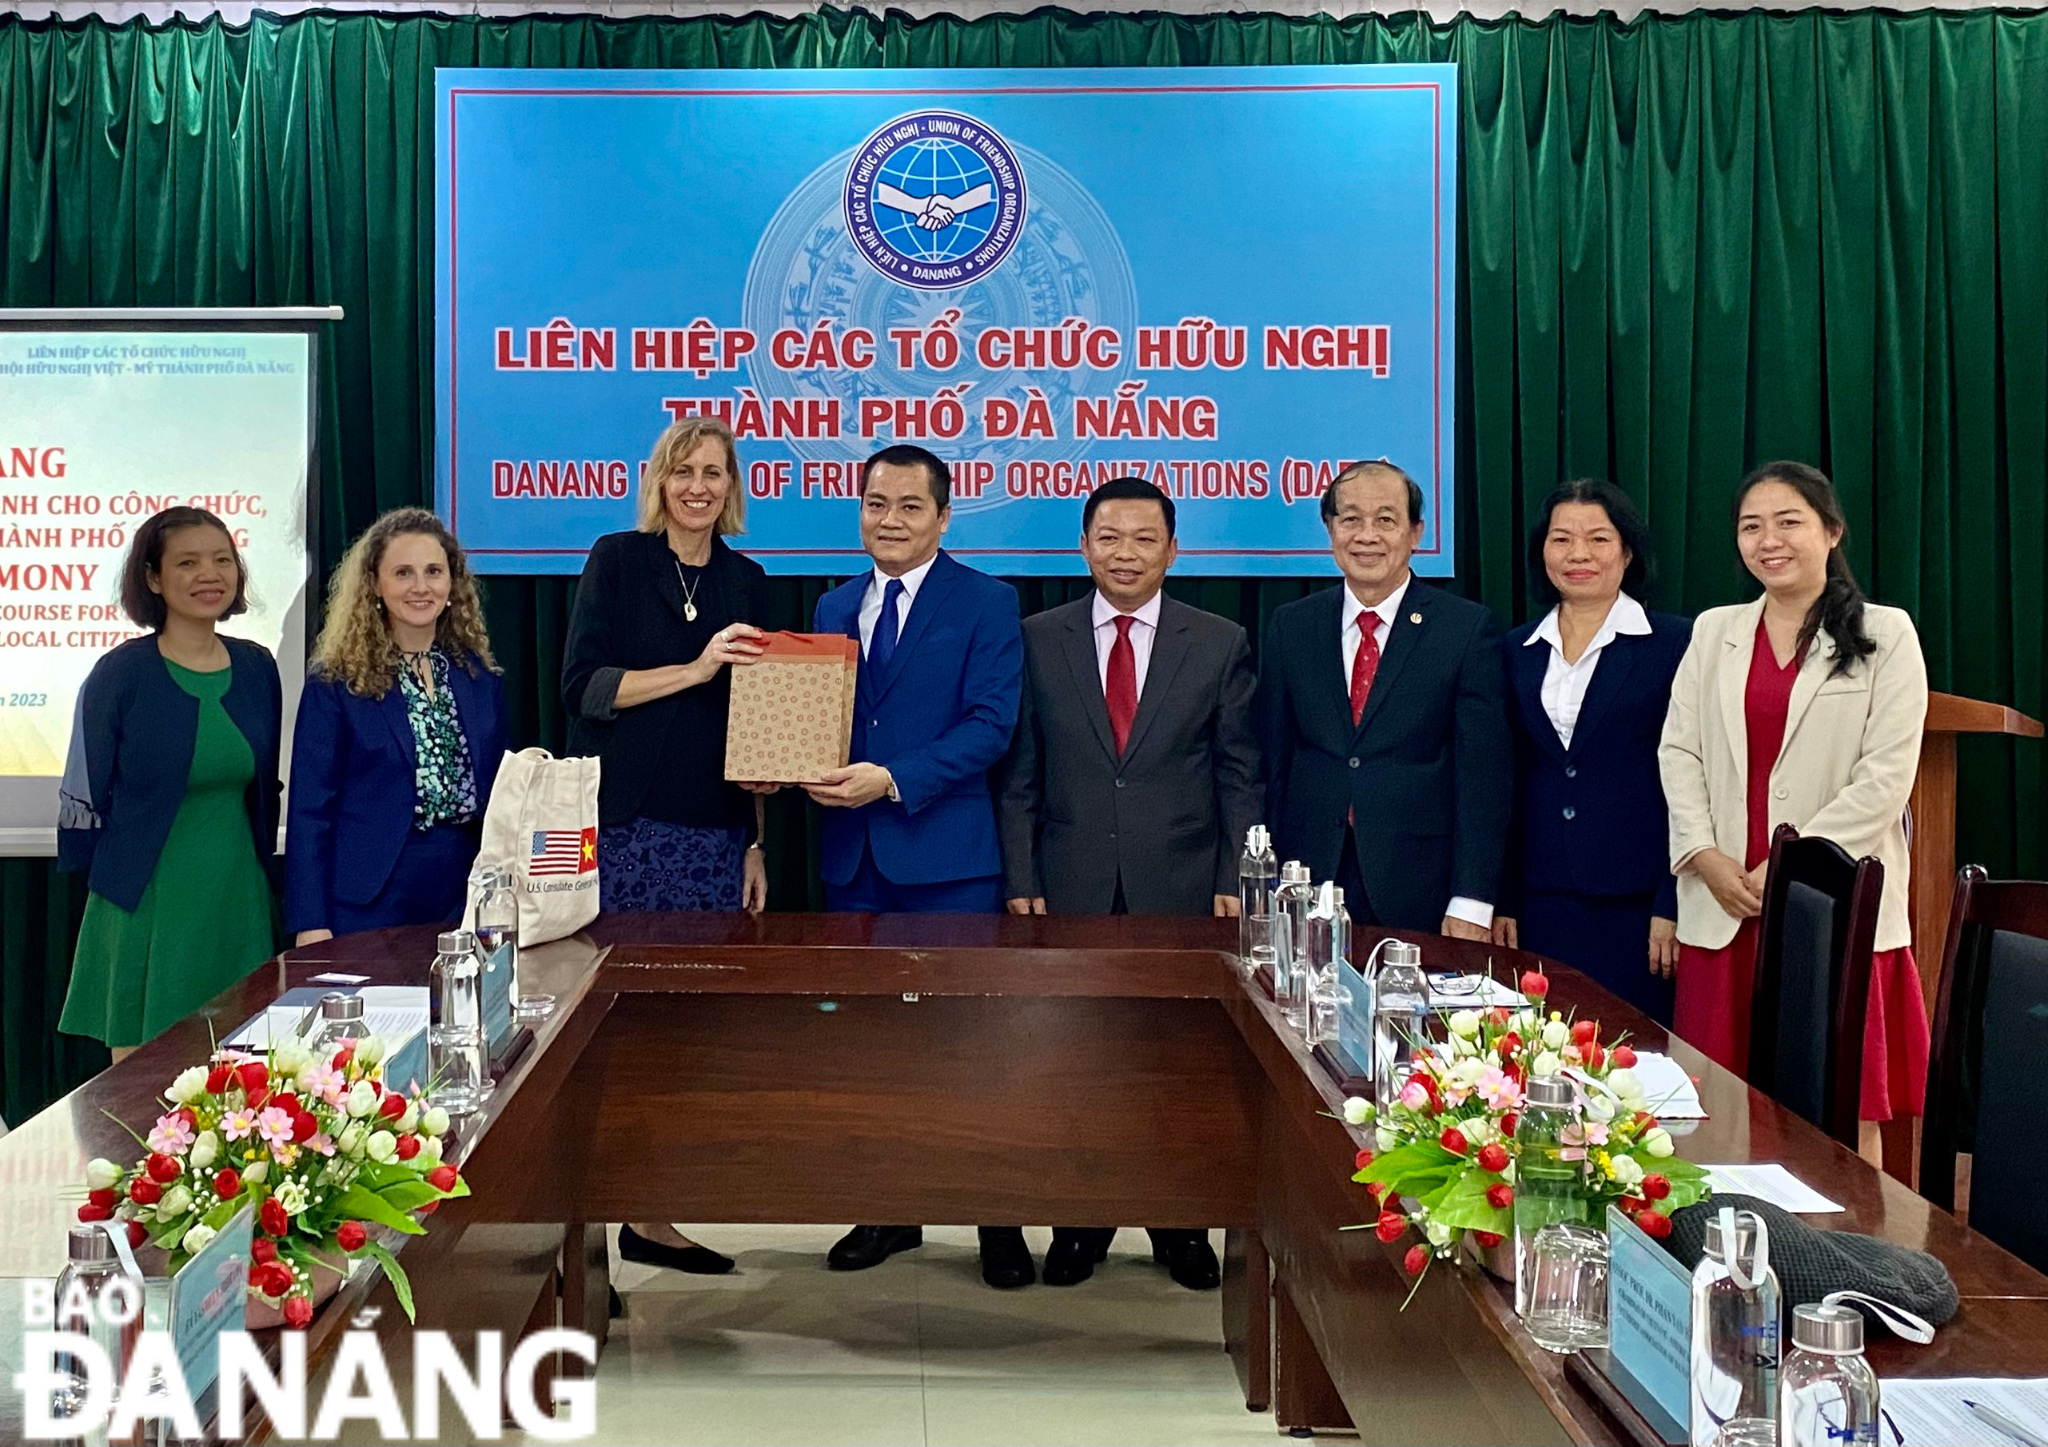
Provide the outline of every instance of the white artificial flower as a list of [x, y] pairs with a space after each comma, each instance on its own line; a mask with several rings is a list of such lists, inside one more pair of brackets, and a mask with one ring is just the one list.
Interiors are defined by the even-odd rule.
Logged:
[[1462, 1123], [1460, 1128], [1466, 1136], [1469, 1144], [1475, 1150], [1496, 1138], [1496, 1129], [1491, 1120], [1483, 1116], [1473, 1118]]
[[1512, 1156], [1500, 1174], [1502, 1181], [1510, 1185], [1515, 1184], [1517, 1163]]
[[336, 1144], [338, 1154], [348, 1157], [357, 1156], [362, 1149], [367, 1132], [367, 1128], [359, 1122], [352, 1122], [343, 1131]]
[[199, 1133], [189, 1151], [188, 1160], [190, 1166], [196, 1170], [203, 1170], [212, 1166], [218, 1157], [222, 1141], [217, 1133], [211, 1130], [206, 1130]]
[[251, 1161], [242, 1172], [242, 1178], [246, 1184], [260, 1184], [266, 1179], [268, 1168], [268, 1160], [263, 1158], [258, 1158]]
[[420, 1112], [416, 1100], [409, 1100], [404, 1111], [394, 1127], [399, 1134], [409, 1134], [414, 1132], [420, 1119]]
[[[419, 1124], [421, 1133], [430, 1137], [440, 1136], [450, 1128], [450, 1118], [448, 1112], [439, 1106], [432, 1106], [421, 1116]], [[1372, 1108], [1370, 1103], [1354, 1097], [1347, 1100], [1345, 1106], [1345, 1120], [1351, 1124], [1362, 1124], [1364, 1119], [1370, 1119]], [[1353, 1119], [1353, 1106], [1362, 1106], [1365, 1113], [1363, 1118]]]
[[1453, 1077], [1468, 1088], [1475, 1087], [1489, 1066], [1489, 1062], [1475, 1057], [1458, 1060], [1451, 1071]]
[[199, 1222], [186, 1231], [180, 1242], [181, 1249], [188, 1255], [195, 1255], [213, 1240], [217, 1234], [216, 1229]]
[[1606, 1078], [1605, 1083], [1621, 1105], [1630, 1109], [1640, 1108], [1645, 1103], [1645, 1093], [1639, 1078], [1633, 1069], [1622, 1068], [1612, 1071]]
[[1480, 1014], [1472, 1010], [1456, 1010], [1449, 1016], [1448, 1027], [1454, 1035], [1469, 1039], [1478, 1035], [1481, 1024]]
[[89, 1162], [86, 1171], [86, 1182], [89, 1190], [111, 1189], [120, 1181], [123, 1173], [121, 1167], [104, 1158], [96, 1158]]
[[396, 1137], [391, 1131], [379, 1129], [370, 1135], [366, 1143], [366, 1152], [372, 1160], [382, 1163], [392, 1162], [396, 1155]]
[[1616, 1113], [1616, 1104], [1606, 1093], [1596, 1090], [1592, 1090], [1585, 1093], [1585, 1111], [1590, 1119], [1603, 1123], [1611, 1121]]
[[1533, 1009], [1525, 1009], [1516, 1015], [1511, 1024], [1511, 1029], [1526, 1041], [1530, 1039], [1541, 1029], [1543, 1022], [1541, 1014]]
[[1449, 1245], [1453, 1234], [1451, 1228], [1434, 1219], [1427, 1222], [1424, 1228], [1425, 1237], [1432, 1246], [1441, 1247]]
[[1632, 1188], [1642, 1180], [1645, 1174], [1643, 1167], [1633, 1157], [1625, 1155], [1617, 1155], [1610, 1158], [1609, 1167], [1610, 1174], [1620, 1184], [1626, 1188]]
[[[1344, 1101], [1342, 1115], [1346, 1123], [1355, 1126], [1366, 1124], [1373, 1116], [1373, 1105], [1362, 1097], [1351, 1096]], [[428, 1135], [439, 1135], [447, 1128], [448, 1120], [445, 1110], [435, 1107], [427, 1112], [421, 1123], [421, 1130]]]
[[1674, 1152], [1674, 1144], [1669, 1132], [1660, 1126], [1651, 1130], [1643, 1139], [1643, 1146], [1653, 1157], [1662, 1158], [1670, 1157]]
[[310, 1050], [299, 1041], [288, 1041], [277, 1046], [272, 1055], [272, 1067], [275, 1073], [286, 1078], [295, 1078], [314, 1063]]
[[443, 1152], [443, 1138], [436, 1136], [423, 1137], [421, 1149], [414, 1159], [414, 1164], [423, 1170], [427, 1170], [441, 1163]]
[[305, 1211], [309, 1203], [307, 1193], [304, 1186], [296, 1180], [288, 1179], [279, 1184], [275, 1193], [275, 1198], [288, 1215], [296, 1217]]
[[173, 1105], [187, 1105], [204, 1093], [209, 1070], [203, 1066], [193, 1066], [180, 1073], [174, 1080], [166, 1093], [166, 1097]]
[[1382, 1153], [1396, 1148], [1400, 1143], [1400, 1136], [1396, 1131], [1386, 1125], [1376, 1127], [1375, 1138], [1376, 1149]]
[[[350, 1118], [360, 1120], [377, 1113], [380, 1097], [368, 1081], [358, 1081], [351, 1089], [346, 1099], [346, 1112]], [[365, 1043], [375, 1037], [366, 1037]]]
[[1543, 1025], [1541, 1032], [1541, 1039], [1543, 1046], [1552, 1051], [1559, 1051], [1571, 1040], [1570, 1029], [1562, 1021], [1554, 1020]]
[[1545, 1050], [1536, 1055], [1530, 1066], [1530, 1074], [1535, 1077], [1546, 1077], [1556, 1074], [1561, 1066], [1560, 1057], [1553, 1051]]
[[355, 1062], [367, 1070], [381, 1062], [385, 1057], [386, 1044], [379, 1035], [371, 1034], [358, 1039], [353, 1056]]
[[1475, 1040], [1454, 1034], [1449, 1037], [1447, 1044], [1450, 1053], [1453, 1058], [1467, 1057], [1476, 1055], [1480, 1047]]
[[171, 1186], [163, 1195], [157, 1207], [158, 1219], [167, 1223], [173, 1221], [187, 1213], [192, 1207], [194, 1198], [190, 1189], [182, 1181]]

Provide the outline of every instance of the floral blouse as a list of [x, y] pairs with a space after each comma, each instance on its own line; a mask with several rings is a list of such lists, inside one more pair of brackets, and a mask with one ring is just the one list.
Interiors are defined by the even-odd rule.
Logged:
[[450, 685], [450, 662], [437, 646], [427, 654], [434, 684], [431, 698], [410, 661], [397, 670], [416, 747], [416, 798], [413, 828], [422, 831], [444, 823], [467, 823], [479, 814], [475, 772]]

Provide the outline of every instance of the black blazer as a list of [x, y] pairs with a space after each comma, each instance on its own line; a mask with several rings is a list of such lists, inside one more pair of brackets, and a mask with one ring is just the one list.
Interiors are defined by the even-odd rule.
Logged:
[[[701, 654], [714, 631], [736, 622], [756, 623], [765, 598], [766, 570], [716, 537], [697, 597], [698, 618], [684, 619], [685, 600], [665, 533], [620, 532], [602, 536], [593, 544], [578, 586], [564, 651], [562, 695], [571, 724], [569, 752], [600, 757], [600, 822], [608, 826], [627, 822], [639, 813], [659, 770], [689, 770], [688, 791], [704, 799], [705, 817], [673, 821], [700, 827], [753, 829], [752, 797], [723, 778], [731, 673], [724, 668], [708, 683], [618, 712], [611, 707], [621, 674], [691, 662]], [[690, 740], [688, 748], [671, 748], [672, 735]]]
[[[59, 869], [87, 872], [90, 891], [132, 912], [147, 887], [183, 799], [196, 740], [200, 702], [173, 681], [151, 632], [116, 647], [98, 660], [81, 690], [60, 797]], [[280, 785], [281, 685], [273, 657], [262, 645], [222, 634], [234, 672], [222, 706], [247, 741], [255, 757], [255, 774], [245, 798], [256, 855], [276, 882], [276, 845]]]
[[1044, 897], [1051, 913], [1108, 913], [1120, 876], [1131, 913], [1209, 915], [1215, 894], [1236, 895], [1239, 850], [1247, 830], [1262, 819], [1263, 795], [1251, 709], [1255, 688], [1248, 640], [1240, 625], [1164, 597], [1140, 701], [1123, 756], [1116, 755], [1096, 652], [1092, 594], [1024, 620], [1025, 678], [1017, 728], [998, 797], [1007, 897]]
[[1360, 727], [1352, 727], [1340, 646], [1341, 586], [1284, 606], [1273, 613], [1262, 654], [1258, 714], [1275, 848], [1282, 860], [1300, 859], [1319, 881], [1336, 877], [1348, 813], [1355, 812], [1358, 867], [1378, 923], [1435, 932], [1453, 896], [1497, 904], [1511, 806], [1512, 768], [1498, 625], [1489, 609], [1412, 580], [1391, 626]]
[[1515, 738], [1515, 815], [1510, 837], [1510, 876], [1499, 909], [1517, 915], [1524, 890], [1606, 896], [1656, 894], [1655, 914], [1676, 919], [1675, 881], [1668, 867], [1668, 823], [1657, 753], [1676, 671], [1691, 639], [1691, 620], [1652, 611], [1650, 635], [1618, 635], [1601, 651], [1567, 751], [1541, 703], [1541, 686], [1553, 651], [1546, 645], [1527, 646], [1536, 622], [1511, 630], [1503, 643], [1512, 691], [1511, 719]]

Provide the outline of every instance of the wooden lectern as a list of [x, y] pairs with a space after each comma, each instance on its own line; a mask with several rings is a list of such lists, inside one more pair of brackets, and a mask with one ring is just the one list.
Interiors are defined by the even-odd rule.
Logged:
[[2038, 738], [2044, 734], [2043, 724], [2004, 705], [1937, 692], [1930, 693], [1920, 763], [1910, 797], [1910, 907], [1914, 954], [1931, 1015], [1957, 869], [1955, 853], [1957, 757], [1955, 736], [1966, 733], [1986, 733]]

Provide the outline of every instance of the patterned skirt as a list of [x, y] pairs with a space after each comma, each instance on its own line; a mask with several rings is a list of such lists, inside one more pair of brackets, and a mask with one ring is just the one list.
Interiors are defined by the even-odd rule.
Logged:
[[742, 902], [744, 832], [736, 829], [697, 828], [636, 817], [625, 824], [601, 828], [598, 843], [602, 911], [738, 911]]

